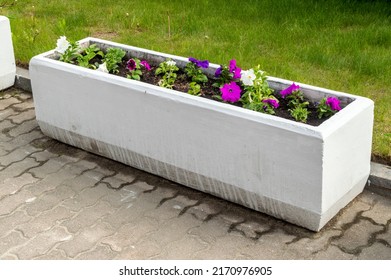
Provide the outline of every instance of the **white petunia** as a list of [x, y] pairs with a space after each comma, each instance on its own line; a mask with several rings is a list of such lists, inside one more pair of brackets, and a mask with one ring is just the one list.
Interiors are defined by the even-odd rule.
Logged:
[[244, 85], [249, 86], [253, 86], [256, 76], [253, 69], [250, 69], [246, 71], [244, 70], [241, 71], [241, 78], [240, 78]]
[[65, 36], [60, 36], [60, 37], [57, 41], [57, 46], [55, 50], [55, 51], [59, 53], [64, 54], [65, 51], [69, 48], [70, 44], [67, 40]]
[[107, 68], [106, 63], [105, 61], [102, 65], [101, 63], [97, 69], [97, 71], [100, 71], [105, 73], [109, 73], [109, 72]]
[[175, 66], [176, 64], [176, 62], [172, 60], [168, 60], [170, 61], [166, 61], [166, 64], [169, 66]]

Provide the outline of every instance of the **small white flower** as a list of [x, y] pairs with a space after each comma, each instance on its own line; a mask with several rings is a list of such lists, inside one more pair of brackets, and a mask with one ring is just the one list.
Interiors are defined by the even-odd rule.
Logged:
[[57, 41], [57, 46], [55, 50], [55, 51], [59, 53], [64, 54], [65, 51], [69, 48], [70, 44], [67, 40], [65, 36], [60, 36], [60, 37]]
[[170, 61], [166, 61], [166, 64], [169, 66], [175, 66], [176, 64], [176, 62], [172, 60], [168, 60]]
[[104, 72], [105, 73], [109, 73], [108, 68], [107, 70], [106, 62], [102, 63], [104, 64], [100, 64], [97, 70], [98, 71]]
[[244, 85], [249, 86], [253, 86], [254, 82], [254, 81], [256, 78], [256, 76], [253, 69], [250, 69], [246, 71], [244, 70], [241, 71], [241, 81], [242, 81]]

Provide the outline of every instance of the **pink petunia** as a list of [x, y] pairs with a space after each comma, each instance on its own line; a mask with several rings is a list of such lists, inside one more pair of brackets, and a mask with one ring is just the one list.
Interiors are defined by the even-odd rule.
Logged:
[[300, 89], [300, 86], [295, 84], [294, 82], [292, 85], [285, 89], [280, 92], [280, 96], [281, 94], [282, 98], [285, 98], [288, 94], [289, 96], [292, 92]]
[[149, 71], [151, 70], [150, 66], [147, 61], [144, 60], [139, 63], [142, 65]]
[[220, 90], [222, 94], [222, 99], [225, 101], [231, 102], [233, 103], [239, 101], [240, 97], [241, 91], [240, 87], [234, 82], [232, 81], [231, 83], [227, 84], [220, 88]]
[[334, 97], [328, 97], [326, 100], [326, 105], [328, 105], [332, 110], [336, 111], [340, 111], [341, 109], [340, 104], [340, 100], [338, 98]]

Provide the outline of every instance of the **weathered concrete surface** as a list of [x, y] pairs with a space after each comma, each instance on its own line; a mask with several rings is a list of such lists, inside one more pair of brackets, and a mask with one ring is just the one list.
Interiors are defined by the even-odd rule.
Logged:
[[391, 197], [374, 193], [366, 190], [343, 210], [318, 234], [211, 196], [55, 141], [43, 135], [35, 122], [34, 108], [31, 95], [19, 90], [11, 89], [0, 94], [0, 259], [384, 259], [391, 260]]

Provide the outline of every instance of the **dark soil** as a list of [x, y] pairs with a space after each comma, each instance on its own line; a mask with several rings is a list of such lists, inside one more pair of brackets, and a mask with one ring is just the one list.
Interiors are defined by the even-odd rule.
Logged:
[[[210, 80], [201, 87], [201, 97], [206, 98], [220, 102], [216, 97], [221, 95], [219, 88], [214, 87], [211, 85], [215, 82], [213, 80], [209, 79]], [[191, 81], [187, 77], [183, 71], [179, 70], [177, 73], [177, 78], [173, 87], [173, 89], [179, 91], [187, 93], [189, 88], [188, 85]], [[161, 77], [155, 75], [155, 73], [157, 66], [151, 66], [150, 72], [143, 68], [142, 73], [141, 81], [144, 82], [155, 85], [157, 85]], [[313, 103], [308, 106], [309, 116], [308, 114], [307, 124], [314, 126], [318, 126], [328, 118], [319, 119], [317, 116], [316, 109]], [[281, 117], [287, 119], [295, 121], [295, 120], [290, 114], [288, 110], [287, 102], [283, 99], [279, 99], [280, 103], [279, 107], [275, 109], [275, 116]], [[125, 78], [128, 71], [126, 68], [126, 62], [123, 62], [119, 69], [120, 73], [116, 74]], [[242, 107], [241, 102], [237, 102], [231, 105], [236, 106]], [[279, 92], [277, 92], [276, 97], [279, 96]]]
[[[220, 90], [212, 85], [214, 83], [213, 79], [209, 77], [209, 81], [202, 86], [201, 87], [201, 92], [200, 97], [206, 98], [218, 102], [224, 102], [219, 100], [218, 96], [221, 96]], [[149, 72], [143, 66], [141, 70], [142, 72], [141, 80], [140, 81], [154, 85], [158, 85], [158, 83], [161, 78], [160, 76], [156, 76], [155, 73], [157, 66], [153, 65], [150, 65], [151, 69]], [[191, 82], [182, 70], [177, 71], [177, 78], [173, 87], [173, 89], [179, 91], [187, 93], [189, 88], [188, 84]], [[273, 94], [279, 99], [280, 106], [275, 109], [275, 116], [281, 117], [289, 120], [296, 121], [290, 114], [288, 110], [287, 102], [283, 99], [279, 98], [279, 93], [278, 91]], [[317, 116], [315, 105], [310, 103], [308, 107], [309, 114], [306, 123], [313, 126], [317, 126], [329, 118], [325, 118], [319, 119]], [[126, 77], [129, 71], [126, 67], [126, 61], [125, 59], [119, 67], [119, 73], [115, 74], [116, 76]], [[234, 106], [242, 107], [241, 101], [234, 103], [229, 103]], [[94, 63], [96, 62], [101, 63], [100, 59], [95, 58], [89, 63]]]

